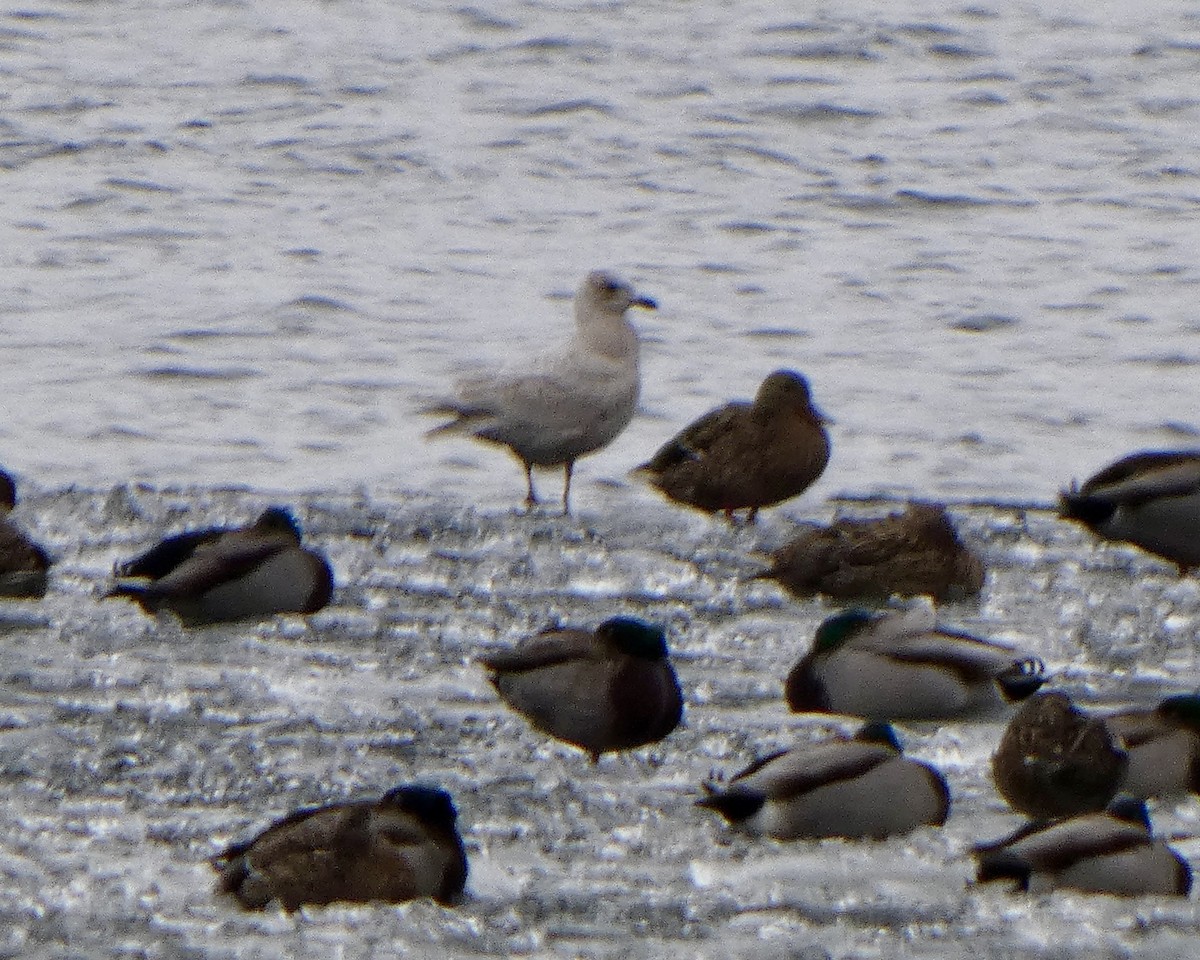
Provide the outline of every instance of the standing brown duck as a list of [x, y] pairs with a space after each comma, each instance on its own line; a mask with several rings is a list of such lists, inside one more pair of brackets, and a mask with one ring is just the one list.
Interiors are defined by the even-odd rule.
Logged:
[[964, 599], [979, 594], [985, 579], [982, 559], [962, 543], [943, 506], [935, 504], [910, 503], [904, 512], [874, 519], [841, 518], [827, 527], [805, 529], [773, 555], [771, 568], [756, 577], [775, 580], [797, 598], [823, 594], [838, 600], [882, 601], [893, 595], [905, 596], [930, 595], [937, 603]]
[[13, 598], [41, 598], [46, 592], [50, 559], [42, 548], [30, 540], [7, 516], [16, 504], [15, 483], [7, 473], [0, 469], [0, 597]]
[[759, 509], [779, 504], [804, 492], [820, 477], [829, 460], [830, 446], [822, 415], [813, 404], [807, 379], [794, 371], [779, 370], [766, 377], [752, 403], [737, 400], [714, 410], [693, 422], [658, 450], [654, 457], [634, 471], [673, 501], [711, 513], [722, 510], [731, 521], [736, 510], [748, 509], [748, 521], [753, 523]]

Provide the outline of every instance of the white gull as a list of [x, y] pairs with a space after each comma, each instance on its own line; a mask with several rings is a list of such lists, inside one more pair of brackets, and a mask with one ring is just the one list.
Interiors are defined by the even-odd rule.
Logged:
[[454, 416], [452, 420], [428, 432], [428, 437], [453, 432], [510, 448], [523, 465], [527, 476], [526, 507], [532, 509], [537, 503], [532, 474], [533, 466], [564, 466], [563, 511], [567, 514], [574, 461], [611, 443], [632, 419], [640, 395], [639, 336], [624, 314], [633, 305], [655, 310], [657, 304], [605, 270], [589, 272], [574, 299], [576, 336], [561, 350], [458, 380], [455, 398], [430, 407], [424, 412]]

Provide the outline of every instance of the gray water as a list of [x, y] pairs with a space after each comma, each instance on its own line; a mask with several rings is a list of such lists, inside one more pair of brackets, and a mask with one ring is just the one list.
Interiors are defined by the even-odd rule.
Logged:
[[631, 468], [688, 419], [733, 396], [746, 396], [776, 366], [802, 368], [836, 427], [834, 461], [816, 493], [917, 492], [933, 497], [1040, 499], [1132, 448], [1196, 443], [1193, 397], [1200, 352], [1194, 253], [1200, 240], [1200, 99], [1194, 95], [1200, 28], [1194, 3], [844, 4], [790, 13], [773, 2], [498, 3], [476, 8], [417, 2], [266, 3], [125, 1], [11, 7], [0, 21], [0, 163], [5, 189], [0, 238], [5, 291], [0, 316], [7, 402], [0, 426], [3, 463], [42, 484], [241, 483], [272, 489], [434, 489], [488, 505], [514, 502], [521, 488], [503, 454], [462, 443], [426, 445], [415, 409], [469, 360], [499, 361], [567, 335], [570, 296], [587, 269], [608, 265], [661, 301], [660, 313], [636, 318], [646, 340], [643, 414], [610, 449], [580, 465], [579, 503], [600, 508]]
[[[1014, 825], [986, 779], [999, 724], [902, 730], [908, 748], [947, 771], [956, 806], [948, 827], [878, 844], [781, 844], [738, 837], [691, 805], [703, 780], [767, 750], [845, 726], [787, 715], [780, 682], [829, 608], [738, 581], [788, 535], [790, 517], [828, 519], [838, 493], [946, 497], [993, 569], [980, 605], [946, 610], [947, 621], [1025, 646], [1047, 659], [1061, 685], [1092, 704], [1142, 702], [1197, 685], [1195, 637], [1200, 588], [1133, 550], [1101, 547], [1043, 511], [977, 503], [1048, 504], [1059, 487], [1131, 449], [1196, 443], [1198, 173], [1200, 24], [1194, 4], [825, 5], [791, 13], [773, 3], [536, 4], [138, 2], [30, 3], [0, 13], [0, 349], [4, 355], [0, 455], [29, 497], [17, 514], [59, 561], [47, 600], [0, 610], [0, 778], [0, 954], [24, 957], [414, 956], [727, 957], [1192, 956], [1198, 923], [1193, 903], [1056, 895], [1036, 900], [970, 887], [965, 849]], [[416, 409], [469, 361], [509, 361], [568, 333], [570, 297], [584, 272], [613, 267], [662, 306], [635, 319], [645, 339], [642, 412], [612, 447], [579, 464], [575, 519], [516, 516], [520, 471], [503, 453], [459, 441], [428, 445]], [[422, 904], [245, 915], [213, 897], [207, 857], [298, 805], [379, 792], [412, 779], [440, 781], [457, 797], [471, 860], [470, 902], [455, 911]], [[495, 701], [472, 657], [556, 620], [590, 624], [619, 611], [665, 622], [687, 696], [687, 724], [658, 747], [599, 764], [537, 736]], [[291, 503], [337, 570], [336, 602], [316, 617], [188, 632], [98, 597], [113, 565], [169, 529], [251, 517], [267, 502]], [[779, 365], [805, 370], [832, 425], [834, 459], [816, 487], [754, 529], [737, 531], [664, 505], [625, 474], [690, 417], [753, 388]], [[1155, 806], [1155, 821], [1196, 862], [1198, 806], [1189, 800]]]

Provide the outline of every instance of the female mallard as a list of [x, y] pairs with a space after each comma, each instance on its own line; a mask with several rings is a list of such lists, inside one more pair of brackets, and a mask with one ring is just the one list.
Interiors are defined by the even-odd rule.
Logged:
[[28, 538], [7, 516], [16, 505], [16, 489], [12, 476], [0, 469], [0, 598], [39, 598], [44, 596], [47, 588], [50, 559], [43, 549]]
[[838, 600], [883, 601], [893, 595], [906, 596], [930, 595], [937, 602], [960, 600], [979, 594], [985, 579], [982, 560], [962, 543], [943, 506], [911, 502], [903, 513], [872, 519], [841, 518], [826, 528], [806, 528], [772, 556], [772, 566], [757, 577], [775, 580], [800, 599], [821, 593]]
[[128, 596], [149, 613], [166, 608], [191, 625], [267, 617], [277, 613], [311, 613], [324, 607], [331, 599], [333, 582], [330, 566], [322, 555], [301, 545], [301, 533], [289, 510], [271, 506], [250, 526], [230, 529], [212, 528], [188, 532], [168, 537], [146, 553], [117, 567], [118, 584], [105, 596]]
[[603, 753], [627, 750], [657, 742], [674, 730], [682, 718], [683, 700], [662, 629], [633, 618], [617, 617], [600, 624], [594, 632], [568, 628], [545, 630], [511, 651], [491, 653], [479, 658], [499, 696], [540, 731], [586, 751], [595, 763]]
[[1114, 801], [1106, 811], [1086, 814], [1048, 824], [1031, 823], [1005, 839], [977, 847], [978, 883], [1012, 879], [1018, 888], [1035, 894], [1061, 888], [1128, 896], [1155, 895], [1188, 895], [1191, 885], [1191, 869], [1185, 860], [1162, 840], [1154, 840], [1144, 802], [1124, 796]]
[[290, 912], [303, 905], [322, 905], [337, 902], [401, 902], [428, 896], [448, 906], [460, 899], [469, 869], [456, 824], [457, 811], [447, 792], [427, 786], [401, 786], [376, 801], [357, 801], [299, 810], [276, 822], [253, 840], [230, 847], [213, 860], [219, 873], [218, 890], [234, 896], [247, 909], [261, 909], [274, 901]]
[[785, 684], [785, 696], [793, 712], [826, 712], [850, 714], [876, 720], [932, 720], [986, 716], [1033, 694], [1045, 682], [1043, 663], [1000, 644], [938, 627], [932, 606], [922, 603], [903, 611], [870, 612], [850, 609], [826, 619], [817, 630], [810, 652], [790, 671]]
[[1169, 696], [1152, 709], [1130, 709], [1105, 716], [1103, 720], [1109, 731], [1128, 753], [1128, 766], [1120, 785], [1121, 792], [1138, 797], [1157, 797], [1187, 792], [1200, 793], [1200, 693]]
[[904, 757], [890, 725], [869, 723], [853, 737], [775, 753], [755, 763], [735, 776], [725, 790], [706, 783], [707, 796], [696, 804], [716, 811], [732, 824], [743, 825], [752, 832], [782, 840], [825, 837], [880, 838], [908, 832], [921, 825], [942, 825], [949, 815], [950, 795], [944, 778], [929, 765]]
[[1033, 696], [1015, 713], [1003, 735], [992, 763], [992, 778], [1000, 794], [1014, 809], [1036, 819], [1049, 819], [1101, 810], [1118, 793], [1129, 759], [1102, 719], [1084, 714], [1064, 693], [1054, 692]]
[[1083, 524], [1096, 534], [1107, 539], [1132, 543], [1177, 565], [1181, 576], [1200, 564], [1200, 450], [1181, 451], [1147, 451], [1131, 454], [1107, 467], [1089, 479], [1078, 489], [1074, 483], [1060, 495], [1060, 516]]
[[818, 479], [828, 463], [830, 447], [823, 416], [812, 403], [807, 379], [798, 373], [782, 369], [769, 375], [760, 387], [753, 402], [733, 401], [698, 419], [665, 444], [651, 460], [634, 470], [672, 500], [711, 513], [722, 510], [731, 521], [735, 510], [748, 509], [748, 522], [753, 522], [759, 510], [798, 496]]

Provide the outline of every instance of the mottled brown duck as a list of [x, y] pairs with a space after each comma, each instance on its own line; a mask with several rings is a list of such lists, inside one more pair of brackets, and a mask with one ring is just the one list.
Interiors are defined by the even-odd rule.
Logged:
[[799, 599], [821, 594], [840, 601], [881, 602], [894, 595], [903, 597], [927, 595], [940, 603], [967, 599], [980, 593], [985, 579], [983, 560], [962, 542], [943, 506], [911, 502], [903, 512], [873, 519], [842, 518], [825, 527], [804, 529], [773, 555], [771, 567], [756, 577], [774, 580]]
[[219, 873], [218, 891], [233, 896], [246, 909], [262, 909], [274, 902], [291, 912], [304, 905], [318, 906], [333, 903], [401, 902], [427, 897], [449, 906], [460, 900], [469, 868], [456, 824], [457, 812], [449, 795], [441, 789], [421, 785], [398, 787], [375, 801], [355, 801], [299, 810], [285, 817], [249, 841], [231, 846], [212, 861]]

